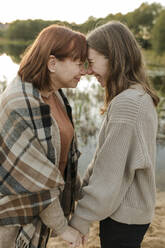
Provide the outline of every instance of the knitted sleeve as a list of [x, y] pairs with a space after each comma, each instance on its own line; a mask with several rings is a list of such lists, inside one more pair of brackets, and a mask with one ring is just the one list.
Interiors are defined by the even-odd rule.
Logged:
[[65, 231], [65, 229], [68, 225], [67, 219], [65, 217], [59, 201], [59, 198], [56, 198], [49, 206], [40, 213], [40, 217], [43, 223], [48, 227], [53, 230], [56, 235], [59, 235]]

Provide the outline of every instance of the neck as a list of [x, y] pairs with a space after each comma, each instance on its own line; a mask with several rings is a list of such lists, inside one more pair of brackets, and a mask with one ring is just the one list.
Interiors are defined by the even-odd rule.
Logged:
[[57, 80], [56, 80], [54, 75], [52, 74], [50, 74], [51, 88], [53, 91], [58, 91], [61, 87], [60, 82]]

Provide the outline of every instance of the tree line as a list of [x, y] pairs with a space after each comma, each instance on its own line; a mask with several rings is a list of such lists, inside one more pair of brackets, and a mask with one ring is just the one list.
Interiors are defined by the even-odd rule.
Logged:
[[93, 29], [112, 20], [116, 20], [120, 21], [125, 24], [131, 29], [142, 48], [147, 49], [152, 49], [159, 54], [165, 52], [165, 8], [161, 4], [155, 3], [150, 4], [146, 3], [142, 3], [139, 8], [138, 8], [133, 11], [126, 14], [116, 13], [118, 14], [110, 14], [103, 18], [97, 18], [90, 16], [87, 21], [82, 24], [70, 23], [66, 22], [62, 22], [58, 20], [52, 21], [47, 21], [39, 19], [35, 20], [17, 20], [9, 23], [5, 29], [0, 28], [0, 38], [4, 38], [10, 40], [16, 40], [22, 42], [26, 42], [27, 46], [34, 40], [39, 32], [44, 28], [49, 25], [54, 24], [64, 25], [69, 27], [77, 31], [87, 34]]

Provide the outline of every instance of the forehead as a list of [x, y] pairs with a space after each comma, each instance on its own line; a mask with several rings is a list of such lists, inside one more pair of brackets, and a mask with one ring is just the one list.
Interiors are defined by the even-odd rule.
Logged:
[[60, 61], [60, 65], [69, 67], [76, 66], [74, 65], [81, 62], [80, 59], [78, 59], [72, 60], [74, 59], [70, 57], [66, 57], [63, 61]]
[[88, 50], [88, 59], [92, 59], [90, 60], [100, 57], [102, 57], [102, 55], [95, 50], [89, 47]]

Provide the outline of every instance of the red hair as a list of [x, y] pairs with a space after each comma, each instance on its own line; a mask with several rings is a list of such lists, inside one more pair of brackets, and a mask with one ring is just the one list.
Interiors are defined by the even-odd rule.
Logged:
[[82, 33], [74, 31], [66, 27], [53, 24], [43, 29], [39, 34], [29, 49], [25, 53], [20, 64], [20, 68], [19, 69], [18, 74], [23, 82], [31, 82], [34, 86], [40, 90], [48, 90], [51, 88], [48, 68], [47, 67], [47, 63], [50, 55], [54, 55], [57, 59], [62, 60], [68, 57], [72, 58], [74, 60], [78, 59], [83, 62], [86, 60], [87, 52], [87, 44], [85, 36]]

